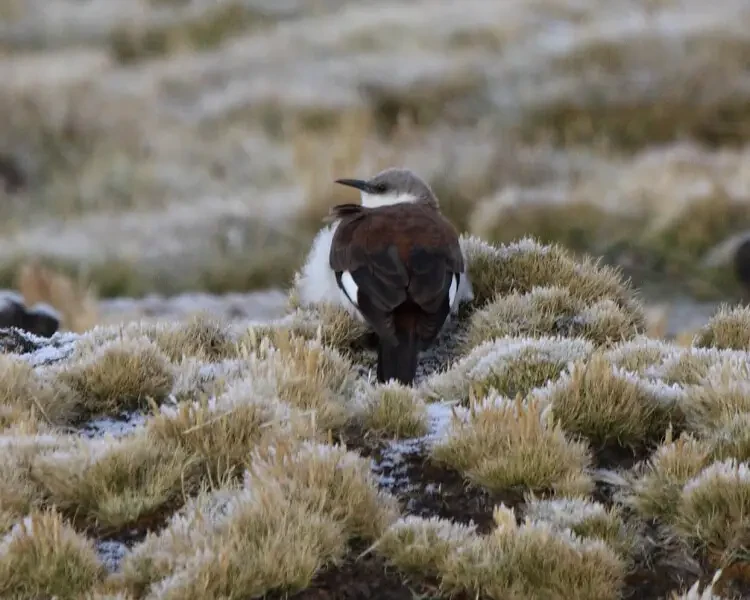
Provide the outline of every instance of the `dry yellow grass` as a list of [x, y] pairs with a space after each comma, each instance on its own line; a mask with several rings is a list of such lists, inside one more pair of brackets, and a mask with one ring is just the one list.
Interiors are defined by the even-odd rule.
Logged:
[[704, 551], [716, 568], [739, 561], [746, 562], [748, 558], [746, 539], [748, 528], [747, 517], [750, 500], [750, 478], [745, 463], [730, 459], [709, 465], [685, 484], [678, 502], [676, 515], [672, 527], [675, 532], [699, 551]]
[[589, 305], [574, 296], [574, 291], [558, 286], [536, 286], [526, 293], [515, 292], [499, 296], [472, 315], [467, 334], [467, 346], [471, 348], [488, 340], [509, 335], [560, 335], [568, 337], [584, 337], [599, 345], [603, 345], [630, 339], [640, 331], [631, 316], [609, 299], [602, 300]]
[[[471, 529], [440, 520], [426, 520], [414, 517], [397, 522], [386, 534], [378, 549], [397, 566], [409, 572], [419, 571], [437, 575], [440, 583], [440, 592], [445, 594], [466, 593], [480, 597], [497, 598], [536, 597], [617, 599], [626, 571], [626, 563], [601, 541], [579, 540], [568, 531], [560, 532], [545, 524], [527, 521], [518, 526], [513, 511], [500, 505], [494, 512], [496, 527], [488, 536], [477, 536]], [[538, 567], [544, 562], [544, 570]]]
[[236, 355], [236, 344], [228, 332], [228, 324], [209, 315], [200, 313], [190, 318], [187, 323], [181, 324], [177, 327], [165, 329], [156, 333], [154, 341], [170, 360], [177, 362], [186, 357], [193, 357], [207, 361], [215, 361], [232, 357]]
[[42, 490], [34, 481], [31, 476], [32, 467], [37, 457], [59, 450], [68, 451], [75, 445], [72, 437], [55, 435], [47, 431], [37, 431], [38, 427], [21, 426], [17, 425], [2, 434], [2, 458], [0, 458], [0, 478], [3, 482], [0, 492], [0, 536], [7, 531], [34, 508], [39, 508], [42, 503]]
[[750, 412], [750, 398], [748, 398], [748, 384], [747, 379], [738, 379], [727, 377], [722, 380], [717, 377], [713, 377], [699, 384], [688, 388], [685, 406], [685, 410], [689, 424], [693, 430], [704, 429], [715, 429], [723, 419]]
[[110, 534], [124, 531], [132, 527], [137, 527], [145, 520], [152, 519], [182, 503], [183, 496], [191, 492], [195, 462], [187, 452], [158, 443], [142, 435], [120, 441], [102, 439], [82, 444], [73, 451], [51, 453], [37, 458], [31, 468], [31, 480], [41, 489], [45, 503], [55, 506], [82, 526], [102, 534]]
[[[321, 510], [289, 501], [277, 486], [259, 486], [254, 492], [218, 493], [216, 498], [204, 498], [188, 507], [183, 515], [176, 515], [167, 529], [158, 535], [151, 534], [129, 554], [123, 566], [122, 578], [125, 589], [137, 596], [194, 599], [209, 597], [231, 597], [233, 590], [240, 590], [253, 597], [278, 589], [292, 592], [307, 586], [316, 572], [329, 562], [341, 557], [344, 553], [346, 540], [341, 524]], [[226, 511], [223, 516], [220, 511], [222, 504]]]
[[698, 331], [693, 344], [697, 347], [742, 350], [750, 350], [750, 308], [743, 306], [732, 307], [723, 305], [720, 310], [711, 318], [707, 324]]
[[63, 425], [72, 421], [78, 415], [78, 399], [67, 387], [55, 385], [54, 379], [46, 377], [35, 370], [23, 359], [9, 355], [1, 355], [0, 360], [0, 431], [9, 426], [30, 419], [41, 420], [52, 425]]
[[395, 502], [374, 487], [367, 461], [339, 447], [292, 442], [278, 447], [278, 453], [265, 457], [257, 455], [243, 485], [202, 495], [191, 501], [162, 533], [149, 535], [126, 559], [122, 573], [122, 585], [137, 595], [150, 590], [149, 597], [188, 598], [228, 595], [235, 589], [254, 596], [275, 590], [291, 592], [305, 587], [325, 564], [343, 557], [347, 540], [354, 535], [370, 540], [380, 535], [395, 518]]
[[368, 385], [358, 393], [357, 402], [361, 405], [358, 410], [362, 412], [356, 419], [365, 434], [372, 434], [396, 439], [420, 437], [426, 434], [428, 430], [427, 415], [425, 404], [413, 388], [404, 386], [394, 381], [384, 384]]
[[639, 541], [637, 527], [631, 522], [626, 522], [619, 506], [608, 507], [600, 503], [579, 498], [539, 499], [531, 497], [524, 508], [524, 516], [529, 522], [545, 522], [560, 531], [570, 530], [579, 537], [602, 540], [620, 553], [623, 558], [628, 559], [636, 552]]
[[[342, 311], [328, 307], [296, 307], [286, 319], [242, 329], [202, 315], [180, 323], [140, 323], [91, 329], [50, 365], [33, 367], [21, 357], [5, 356], [7, 392], [0, 405], [11, 412], [21, 402], [2, 439], [0, 529], [4, 533], [31, 511], [54, 507], [80, 531], [98, 535], [157, 528], [137, 545], [106, 584], [80, 593], [173, 598], [290, 592], [307, 587], [322, 570], [352, 559], [349, 541], [365, 542], [415, 581], [437, 580], [440, 594], [463, 593], [493, 597], [618, 597], [627, 587], [623, 574], [657, 543], [668, 553], [686, 545], [718, 567], [741, 557], [744, 506], [742, 461], [750, 457], [750, 423], [742, 393], [750, 377], [745, 350], [685, 347], [639, 335], [601, 346], [586, 336], [557, 331], [557, 319], [537, 318], [535, 334], [491, 338], [470, 350], [445, 350], [450, 367], [427, 378], [417, 388], [373, 384], [362, 377], [363, 355]], [[500, 507], [496, 530], [484, 536], [450, 521], [413, 519], [396, 497], [380, 490], [369, 459], [332, 443], [334, 435], [358, 432], [352, 443], [367, 447], [367, 435], [378, 441], [426, 436], [431, 418], [425, 401], [458, 402], [444, 432], [423, 440], [431, 475], [461, 476], [471, 484], [460, 493], [512, 500], [524, 521]], [[64, 381], [73, 393], [72, 417], [61, 403], [60, 424], [75, 423], [79, 411], [95, 415], [152, 407], [144, 428], [119, 440], [62, 436], [25, 399], [36, 387]], [[547, 285], [556, 276], [542, 263], [538, 285], [525, 296], [506, 291], [480, 309], [461, 314], [459, 326], [468, 327], [491, 308], [509, 299], [531, 314], [535, 298], [548, 313], [571, 302], [587, 309], [606, 303], [615, 311], [617, 293], [585, 280], [583, 294], [566, 285]], [[643, 453], [665, 437], [663, 445], [634, 469], [596, 470], [599, 446], [633, 446]], [[620, 486], [611, 504], [593, 501], [600, 478]], [[642, 525], [654, 518], [658, 535], [640, 536]], [[543, 263], [538, 244], [526, 248]], [[447, 479], [445, 498], [456, 497]], [[671, 424], [683, 435], [673, 442]], [[720, 498], [704, 480], [723, 490]], [[551, 567], [539, 574], [540, 559]]]
[[537, 287], [559, 287], [570, 290], [572, 297], [590, 304], [608, 298], [630, 314], [636, 324], [643, 325], [643, 311], [630, 285], [617, 270], [589, 257], [579, 260], [574, 259], [571, 253], [558, 244], [542, 244], [532, 238], [526, 237], [509, 244], [492, 245], [474, 236], [462, 236], [462, 249], [465, 254], [477, 304], [481, 306], [498, 295], [510, 292], [526, 293]]
[[145, 338], [110, 342], [81, 357], [77, 363], [59, 372], [58, 377], [60, 384], [70, 386], [80, 397], [81, 407], [90, 414], [117, 414], [123, 410], [131, 410], [146, 407], [149, 400], [160, 402], [165, 399], [171, 390], [174, 382], [173, 370], [167, 358], [154, 343]]
[[32, 306], [37, 303], [46, 303], [59, 312], [62, 318], [61, 328], [67, 330], [79, 333], [86, 331], [96, 325], [99, 319], [99, 314], [96, 295], [91, 288], [87, 287], [65, 275], [45, 267], [38, 263], [30, 263], [22, 266], [19, 271], [17, 286], [24, 299], [27, 306]]
[[681, 435], [678, 439], [673, 441], [669, 432], [664, 444], [657, 449], [648, 461], [636, 466], [634, 473], [637, 477], [634, 482], [632, 492], [625, 500], [645, 518], [656, 518], [669, 522], [675, 517], [677, 504], [684, 486], [691, 478], [696, 476], [709, 461], [711, 450], [710, 445], [687, 434]]
[[[495, 338], [475, 346], [469, 354], [457, 361], [447, 371], [434, 373], [420, 385], [420, 393], [431, 399], [445, 398], [468, 403], [469, 396], [484, 397], [493, 389], [507, 397], [514, 397], [518, 394], [526, 395], [534, 388], [544, 386], [548, 381], [556, 379], [570, 362], [586, 358], [594, 351], [594, 345], [586, 339], [571, 337], [541, 335], [537, 338], [509, 336]], [[482, 318], [475, 314], [472, 319]]]
[[340, 445], [322, 444], [303, 440], [299, 443], [280, 444], [265, 458], [253, 461], [249, 469], [251, 476], [255, 481], [268, 486], [279, 486], [290, 502], [323, 511], [342, 524], [345, 533], [350, 537], [370, 541], [378, 539], [398, 515], [398, 506], [393, 496], [378, 489], [368, 460]]
[[374, 547], [398, 568], [406, 573], [431, 577], [439, 576], [443, 571], [451, 553], [476, 537], [475, 528], [447, 520], [435, 518], [426, 519], [414, 516], [408, 516], [398, 520], [387, 530]]
[[249, 342], [240, 346], [240, 356], [250, 361], [252, 375], [256, 381], [257, 389], [262, 390], [271, 397], [275, 395], [281, 400], [302, 411], [313, 411], [316, 425], [323, 430], [340, 428], [345, 424], [351, 412], [351, 408], [347, 403], [355, 385], [356, 369], [350, 361], [334, 348], [325, 347], [319, 340], [310, 340], [282, 331], [278, 335], [261, 337], [257, 332], [253, 332]]
[[594, 354], [589, 361], [578, 361], [567, 374], [554, 384], [544, 390], [544, 398], [551, 403], [553, 413], [567, 432], [580, 434], [586, 437], [595, 448], [614, 444], [623, 446], [638, 447], [661, 439], [672, 420], [681, 420], [678, 405], [680, 392], [665, 385], [659, 385], [626, 372], [613, 369], [606, 357], [600, 354]]
[[462, 417], [454, 418], [445, 438], [440, 440], [431, 451], [432, 460], [460, 471], [473, 483], [497, 492], [527, 490], [535, 492], [578, 495], [590, 492], [594, 486], [589, 471], [591, 458], [586, 444], [568, 439], [560, 425], [555, 421], [546, 405], [535, 398], [523, 401], [518, 397], [514, 400], [492, 393], [463, 412]]
[[655, 340], [645, 336], [637, 336], [631, 340], [616, 345], [605, 351], [604, 357], [615, 366], [634, 373], [642, 374], [651, 368], [662, 363], [674, 354], [674, 346], [663, 340]]
[[367, 326], [353, 317], [343, 307], [322, 303], [311, 306], [300, 306], [296, 291], [294, 287], [290, 293], [290, 303], [291, 312], [272, 327], [261, 325], [251, 327], [246, 334], [240, 338], [240, 343], [245, 342], [252, 347], [261, 339], [266, 336], [282, 335], [286, 333], [312, 340], [318, 340], [327, 346], [335, 348], [342, 353], [346, 355], [359, 357], [362, 340], [368, 331]]
[[164, 409], [147, 423], [147, 432], [153, 438], [178, 451], [194, 456], [199, 462], [200, 469], [210, 481], [217, 483], [228, 477], [235, 477], [248, 467], [251, 457], [250, 451], [257, 446], [264, 447], [277, 442], [279, 438], [295, 439], [299, 437], [313, 438], [316, 432], [314, 426], [315, 420], [312, 415], [299, 414], [276, 398], [259, 396], [251, 381], [240, 381], [228, 387], [224, 393], [214, 400], [185, 401], [172, 408]]
[[92, 542], [79, 534], [54, 511], [39, 511], [35, 510], [9, 534], [0, 541], [0, 596], [22, 600], [54, 597], [69, 600], [81, 597], [104, 577], [105, 571], [97, 556]]

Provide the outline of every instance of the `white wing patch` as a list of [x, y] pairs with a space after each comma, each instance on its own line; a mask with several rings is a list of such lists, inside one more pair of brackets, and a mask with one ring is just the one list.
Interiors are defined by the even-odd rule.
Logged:
[[346, 294], [352, 303], [356, 306], [358, 306], [358, 287], [349, 271], [344, 271], [341, 276], [341, 282]]
[[458, 280], [455, 274], [452, 277], [451, 284], [449, 290], [449, 306], [452, 307], [454, 303], [456, 296], [458, 285]]

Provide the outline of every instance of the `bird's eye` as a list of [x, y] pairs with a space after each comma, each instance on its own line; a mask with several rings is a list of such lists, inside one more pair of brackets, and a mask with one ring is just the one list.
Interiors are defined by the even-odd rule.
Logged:
[[387, 186], [383, 183], [379, 183], [374, 186], [377, 193], [385, 193], [387, 190]]

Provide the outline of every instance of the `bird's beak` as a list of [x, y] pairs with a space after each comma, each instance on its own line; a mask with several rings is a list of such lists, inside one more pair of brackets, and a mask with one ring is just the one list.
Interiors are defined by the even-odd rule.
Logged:
[[367, 182], [363, 180], [355, 179], [336, 179], [335, 183], [355, 188], [364, 192], [369, 192], [369, 186]]

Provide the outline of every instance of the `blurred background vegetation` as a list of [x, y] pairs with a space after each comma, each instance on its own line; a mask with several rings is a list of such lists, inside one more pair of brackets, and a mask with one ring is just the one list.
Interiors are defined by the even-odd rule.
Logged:
[[246, 291], [288, 284], [330, 205], [357, 197], [332, 183], [333, 178], [367, 176], [390, 165], [409, 165], [432, 183], [445, 211], [460, 229], [493, 241], [508, 241], [529, 234], [617, 264], [654, 298], [682, 296], [728, 301], [742, 297], [733, 261], [750, 225], [750, 6], [746, 0], [526, 0], [388, 0], [2, 0], [0, 16], [0, 287], [30, 286], [38, 292], [39, 281], [28, 282], [30, 265], [66, 275], [83, 290], [66, 294], [82, 298], [208, 292]]

